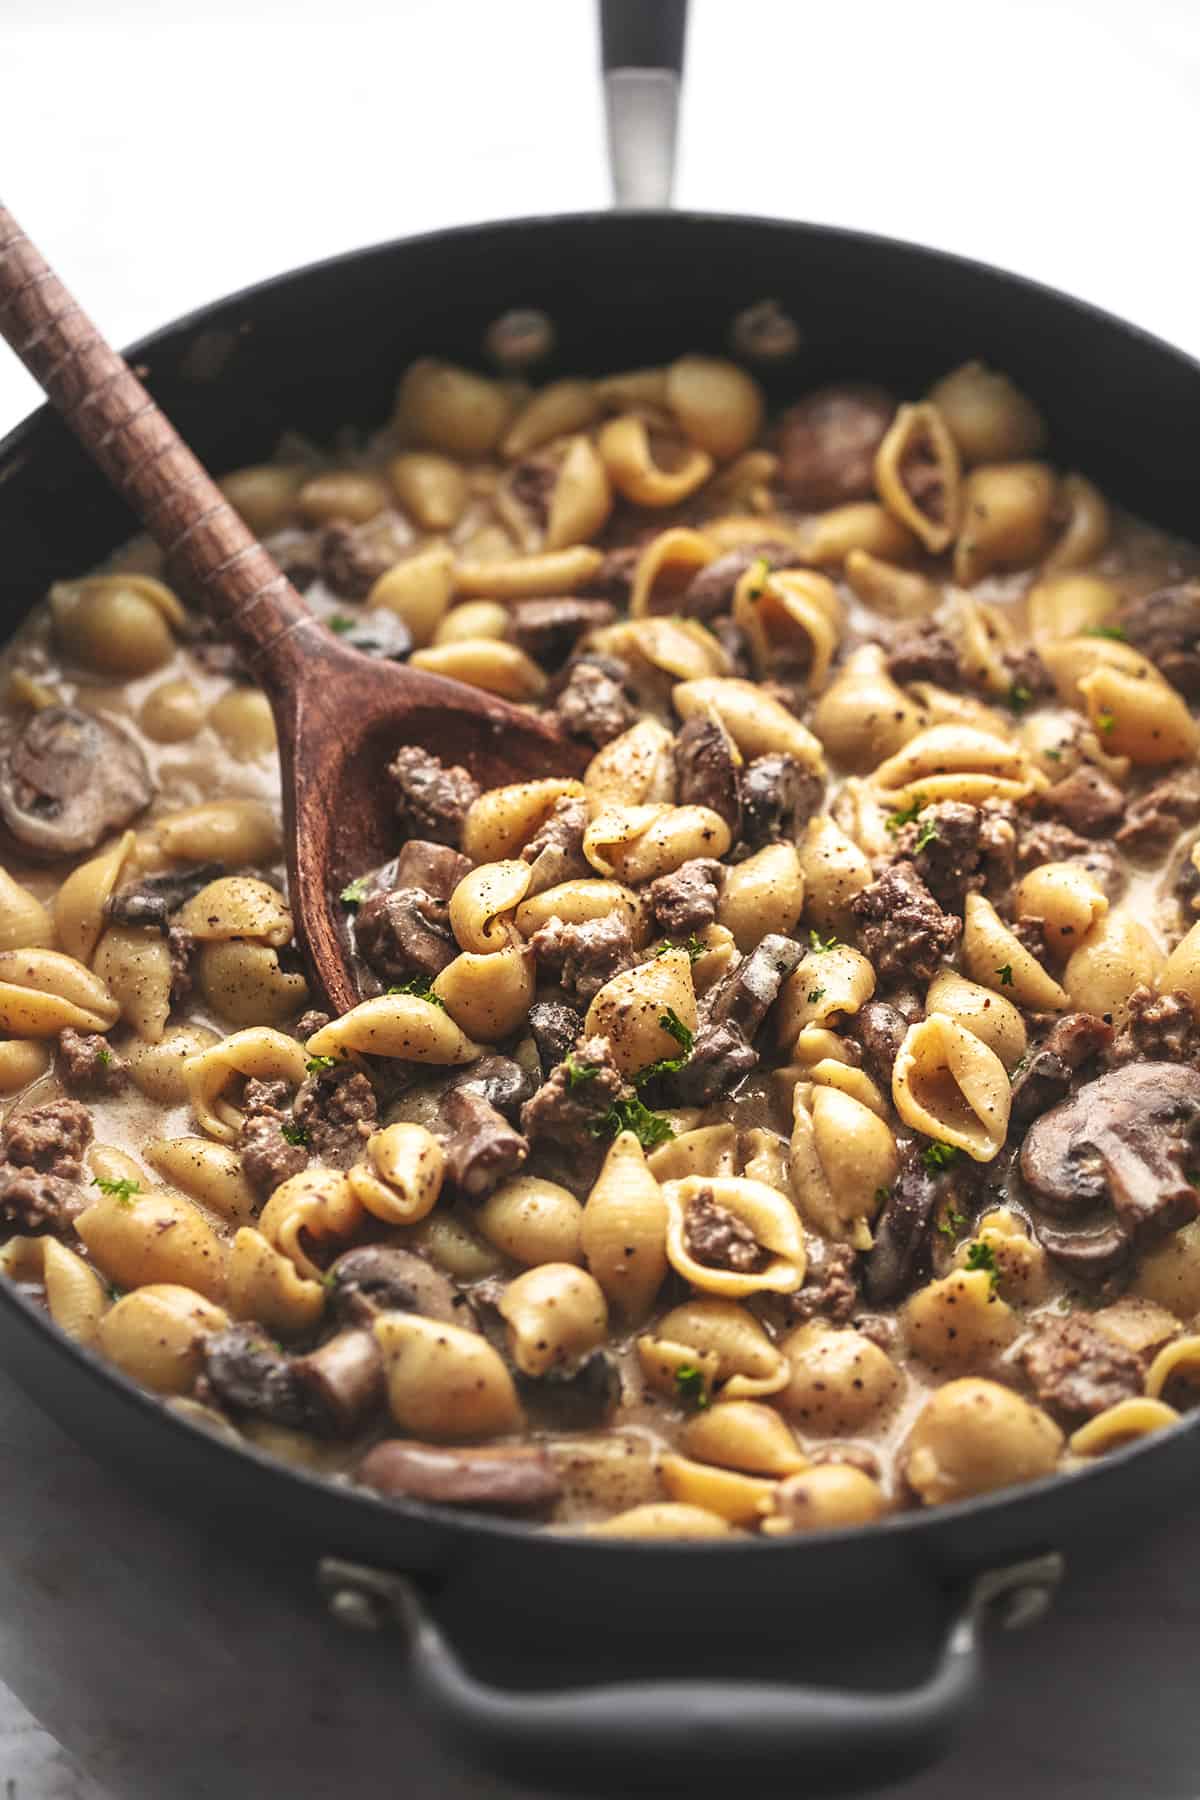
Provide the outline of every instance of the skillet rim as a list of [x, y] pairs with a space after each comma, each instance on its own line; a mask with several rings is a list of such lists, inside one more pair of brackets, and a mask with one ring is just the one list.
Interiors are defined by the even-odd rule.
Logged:
[[[193, 1422], [71, 1338], [13, 1284], [0, 1280], [0, 1305], [55, 1359], [101, 1393], [113, 1393], [164, 1437], [182, 1432], [193, 1445], [202, 1438], [216, 1459], [256, 1468], [279, 1484], [310, 1492], [352, 1516], [403, 1520], [464, 1544], [478, 1538], [576, 1552], [617, 1560], [632, 1553], [681, 1561], [724, 1555], [762, 1558], [833, 1553], [860, 1543], [922, 1542], [942, 1527], [988, 1520], [1071, 1485], [1095, 1499], [1133, 1463], [1200, 1429], [1200, 1411], [1097, 1458], [1091, 1465], [955, 1502], [892, 1513], [871, 1525], [784, 1536], [694, 1540], [605, 1538], [409, 1499], [387, 1499], [366, 1488], [294, 1466], [250, 1444], [234, 1443]], [[955, 269], [1077, 312], [1200, 377], [1200, 358], [1087, 299], [994, 264], [881, 233], [755, 214], [646, 208], [624, 213], [595, 209], [559, 214], [534, 214], [441, 228], [349, 249], [270, 275], [196, 307], [133, 342], [123, 353], [128, 361], [150, 361], [147, 383], [154, 384], [153, 358], [171, 338], [210, 328], [228, 312], [270, 298], [303, 281], [419, 246], [431, 249], [472, 239], [504, 239], [533, 231], [550, 234], [563, 227], [619, 232], [630, 218], [684, 234], [730, 225], [776, 237], [800, 236], [816, 249], [825, 241]], [[41, 404], [0, 439], [0, 495], [10, 460], [16, 458], [13, 474], [24, 474], [39, 449], [38, 437], [60, 422], [48, 403]]]

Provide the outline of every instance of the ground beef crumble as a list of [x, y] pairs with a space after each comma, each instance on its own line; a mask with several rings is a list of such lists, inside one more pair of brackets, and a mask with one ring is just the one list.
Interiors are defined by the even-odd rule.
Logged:
[[549, 717], [566, 736], [583, 740], [600, 749], [637, 722], [638, 710], [626, 687], [628, 672], [624, 665], [611, 658], [582, 658], [568, 666], [567, 678], [558, 693], [554, 711]]
[[862, 950], [873, 964], [882, 985], [915, 980], [927, 982], [933, 978], [943, 958], [954, 950], [962, 933], [962, 920], [943, 911], [911, 862], [902, 861], [887, 869], [855, 898], [850, 908], [859, 924]]
[[1073, 831], [1088, 837], [1107, 836], [1121, 824], [1125, 814], [1126, 797], [1116, 783], [1090, 764], [1082, 764], [1067, 776], [1047, 789], [1039, 799], [1040, 810]]
[[1117, 845], [1136, 859], [1150, 859], [1163, 851], [1177, 832], [1200, 821], [1200, 772], [1189, 771], [1166, 777], [1129, 802], [1125, 809], [1124, 822], [1115, 833]]
[[59, 1099], [24, 1112], [12, 1114], [0, 1130], [0, 1158], [12, 1165], [68, 1180], [78, 1180], [83, 1174], [83, 1156], [93, 1137], [93, 1125], [89, 1110], [74, 1099]]
[[521, 1109], [521, 1128], [531, 1141], [548, 1141], [576, 1150], [595, 1143], [591, 1127], [616, 1104], [631, 1092], [614, 1063], [608, 1038], [597, 1036], [582, 1040], [575, 1051], [551, 1069], [546, 1081]]
[[66, 1027], [59, 1035], [56, 1068], [62, 1083], [72, 1091], [111, 1095], [119, 1092], [126, 1084], [128, 1077], [127, 1063], [111, 1049], [103, 1036], [95, 1033], [81, 1033]]
[[93, 1136], [92, 1117], [86, 1108], [74, 1099], [61, 1099], [9, 1117], [0, 1132], [0, 1218], [26, 1234], [65, 1228], [97, 1197], [84, 1186], [83, 1156]]
[[789, 1323], [798, 1324], [820, 1317], [836, 1324], [845, 1324], [850, 1320], [860, 1299], [857, 1254], [851, 1246], [826, 1240], [810, 1235], [808, 1239], [808, 1260], [804, 1282], [794, 1293], [781, 1297], [781, 1311]]
[[1032, 1386], [1039, 1404], [1068, 1425], [1076, 1424], [1142, 1392], [1144, 1366], [1141, 1358], [1122, 1346], [1080, 1315], [1073, 1314], [1060, 1318], [1041, 1318], [1035, 1325], [1029, 1342], [1020, 1350], [1018, 1361]]
[[615, 912], [595, 919], [565, 923], [555, 914], [530, 940], [540, 970], [556, 979], [566, 996], [584, 1008], [602, 987], [617, 974], [633, 966], [636, 960], [629, 923], [623, 915]]
[[237, 1147], [245, 1177], [258, 1194], [265, 1197], [283, 1182], [307, 1168], [310, 1154], [303, 1143], [294, 1143], [284, 1136], [285, 1129], [297, 1129], [291, 1115], [270, 1108], [245, 1116], [238, 1138]]
[[328, 1167], [348, 1169], [360, 1156], [366, 1141], [378, 1127], [378, 1103], [371, 1082], [363, 1072], [340, 1066], [306, 1079], [297, 1094], [294, 1109], [295, 1122], [304, 1132], [309, 1150], [318, 1162]]
[[980, 839], [982, 816], [977, 806], [946, 800], [923, 808], [916, 820], [902, 827], [896, 838], [896, 859], [901, 862], [910, 861], [940, 906], [949, 911], [961, 911], [967, 892], [983, 884], [979, 873], [981, 858]]
[[725, 1269], [739, 1273], [756, 1273], [766, 1266], [771, 1255], [759, 1242], [750, 1226], [733, 1212], [716, 1201], [710, 1190], [702, 1190], [687, 1208], [684, 1224], [684, 1243], [693, 1260], [708, 1267]]
[[945, 631], [926, 622], [917, 622], [900, 627], [896, 632], [886, 659], [886, 667], [893, 680], [901, 684], [922, 681], [946, 688], [953, 688], [960, 685], [962, 677], [957, 648]]
[[1200, 1065], [1200, 1022], [1189, 996], [1181, 989], [1159, 994], [1146, 985], [1139, 985], [1129, 996], [1127, 1021], [1112, 1041], [1107, 1060], [1110, 1066], [1120, 1066], [1133, 1061], [1165, 1061]]
[[457, 846], [466, 814], [480, 793], [479, 785], [465, 768], [457, 765], [447, 766], [437, 757], [413, 744], [401, 748], [386, 771], [396, 790], [396, 809], [401, 824], [410, 835]]
[[682, 940], [707, 928], [716, 918], [724, 870], [719, 862], [711, 858], [691, 858], [672, 873], [658, 877], [650, 885], [650, 902], [657, 924], [665, 936]]

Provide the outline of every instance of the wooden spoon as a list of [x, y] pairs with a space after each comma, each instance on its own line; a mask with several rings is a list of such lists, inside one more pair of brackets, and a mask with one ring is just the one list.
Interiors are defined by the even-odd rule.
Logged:
[[395, 854], [398, 832], [384, 766], [401, 744], [415, 744], [469, 768], [483, 786], [582, 770], [587, 754], [536, 717], [470, 686], [356, 652], [322, 626], [231, 506], [122, 358], [108, 344], [0, 204], [0, 330], [113, 486], [129, 502], [171, 562], [183, 568], [218, 626], [235, 645], [270, 699], [278, 734], [291, 905], [313, 984], [340, 1013], [356, 1003], [359, 994], [338, 931], [337, 893], [348, 880]]

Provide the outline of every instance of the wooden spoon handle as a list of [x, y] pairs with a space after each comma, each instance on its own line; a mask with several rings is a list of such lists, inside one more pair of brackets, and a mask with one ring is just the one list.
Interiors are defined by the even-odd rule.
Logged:
[[317, 626], [298, 594], [242, 521], [120, 355], [105, 340], [4, 207], [0, 203], [0, 331], [112, 484], [131, 504], [168, 558], [182, 567], [203, 596], [213, 620], [234, 639], [268, 685], [283, 686], [295, 665], [294, 633]]

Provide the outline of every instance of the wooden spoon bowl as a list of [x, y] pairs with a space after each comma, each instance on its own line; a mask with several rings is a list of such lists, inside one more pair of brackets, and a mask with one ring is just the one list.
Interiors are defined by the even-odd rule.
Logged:
[[335, 1011], [344, 1011], [359, 998], [339, 930], [338, 893], [351, 878], [394, 857], [399, 844], [393, 793], [383, 772], [401, 744], [415, 744], [451, 763], [464, 764], [484, 787], [560, 773], [579, 774], [588, 754], [531, 715], [458, 682], [368, 657], [346, 646], [314, 622], [312, 644], [305, 633], [306, 661], [319, 675], [270, 692], [279, 734], [292, 906], [312, 972]]
[[402, 744], [414, 744], [468, 769], [483, 786], [581, 770], [587, 755], [536, 716], [472, 687], [357, 652], [323, 627], [233, 509], [121, 357], [107, 344], [6, 210], [0, 204], [0, 331], [116, 489], [128, 500], [171, 563], [181, 567], [211, 616], [242, 655], [270, 699], [278, 732], [291, 903], [311, 981], [337, 1012], [347, 1010], [359, 997], [341, 936], [336, 896], [348, 880], [394, 855], [399, 831], [386, 766]]

